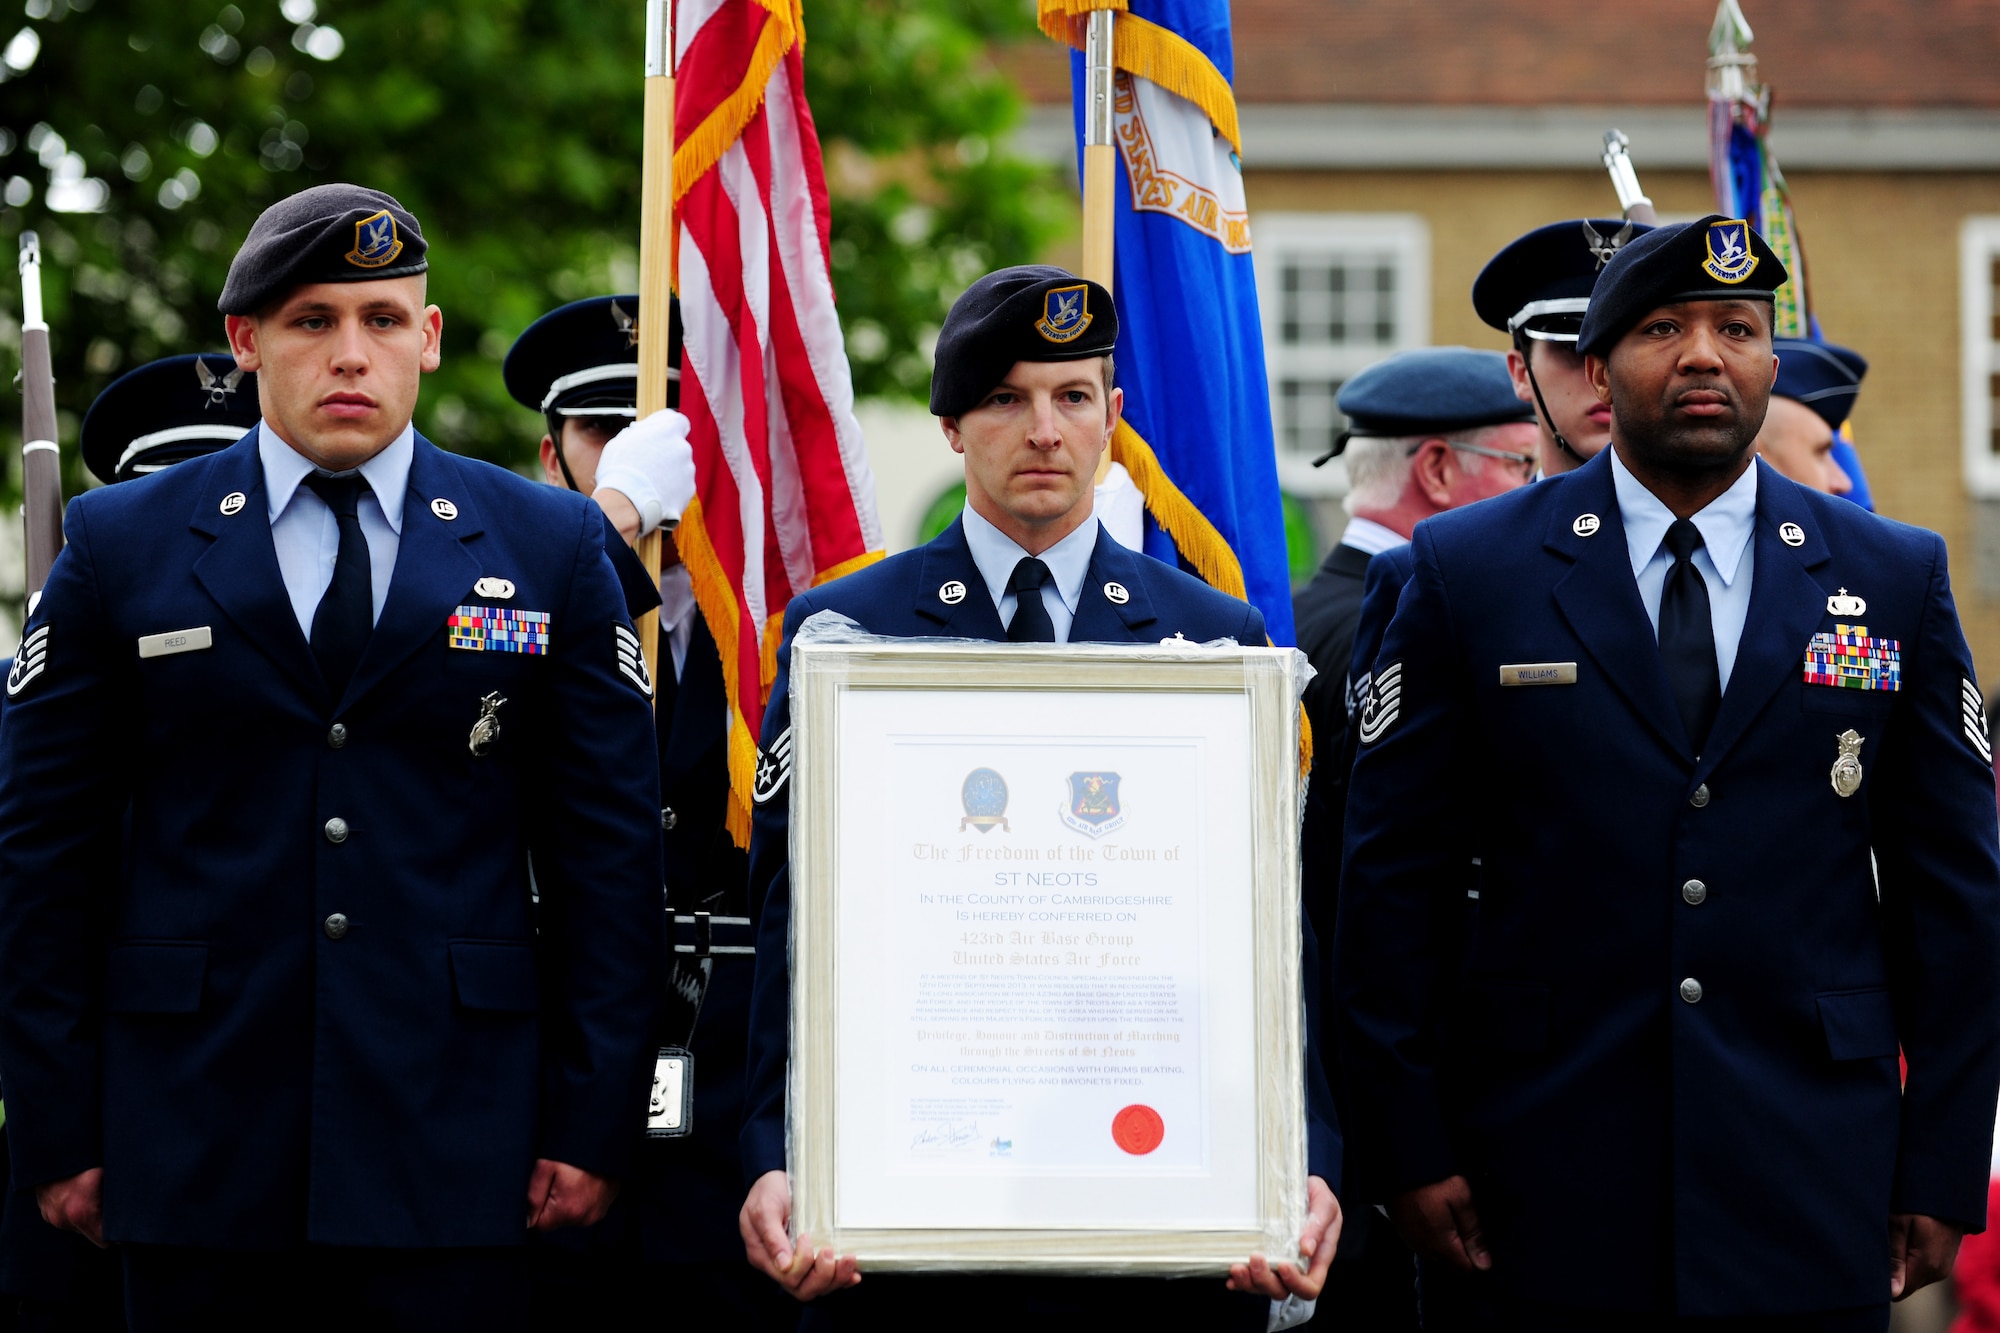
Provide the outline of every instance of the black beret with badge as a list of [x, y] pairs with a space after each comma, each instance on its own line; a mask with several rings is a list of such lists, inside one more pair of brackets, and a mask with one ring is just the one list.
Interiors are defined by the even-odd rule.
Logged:
[[[640, 307], [636, 294], [588, 298], [566, 304], [542, 316], [516, 339], [503, 364], [503, 378], [509, 393], [517, 402], [546, 416], [634, 416], [636, 409]], [[678, 300], [670, 304], [668, 331], [670, 366], [678, 367], [683, 339]], [[668, 405], [678, 405], [678, 368], [669, 370]]]
[[80, 432], [80, 447], [86, 465], [99, 480], [108, 483], [123, 481], [223, 449], [246, 434], [260, 419], [256, 376], [239, 369], [229, 354], [179, 355], [147, 363], [121, 376], [98, 395], [86, 413]]
[[1117, 315], [1110, 295], [1103, 287], [1052, 265], [1025, 265], [995, 271], [972, 284], [952, 306], [937, 340], [930, 405], [933, 416], [954, 417], [974, 408], [1006, 375], [1014, 364], [1024, 361], [1057, 362], [1101, 357], [1113, 353], [1118, 331]]
[[1611, 260], [1598, 280], [1577, 341], [1578, 352], [1603, 356], [1651, 310], [1664, 305], [1689, 301], [1734, 300], [1771, 300], [1790, 275], [1762, 237], [1745, 221], [1712, 214], [1696, 222], [1661, 226], [1629, 243]]
[[1773, 349], [1779, 359], [1777, 378], [1772, 391], [1774, 395], [1794, 399], [1814, 411], [1837, 433], [1851, 411], [1869, 364], [1860, 354], [1844, 347], [1802, 339], [1774, 338]]
[[426, 245], [416, 218], [390, 195], [364, 187], [343, 183], [311, 187], [270, 205], [256, 220], [231, 264], [217, 309], [227, 315], [252, 315], [299, 286], [315, 283], [364, 281], [404, 277], [427, 272]]
[[1327, 455], [1315, 460], [1315, 467], [1344, 451], [1350, 438], [1405, 437], [1446, 433], [1497, 424], [1535, 421], [1533, 408], [1516, 395], [1503, 353], [1459, 346], [1419, 348], [1399, 353], [1359, 371], [1342, 385], [1335, 402], [1349, 423]]
[[1490, 259], [1473, 284], [1472, 299], [1477, 314], [1489, 326], [1518, 337], [1555, 342], [1575, 342], [1600, 272], [1625, 245], [1653, 230], [1652, 226], [1618, 219], [1572, 219], [1536, 228], [1510, 243]]

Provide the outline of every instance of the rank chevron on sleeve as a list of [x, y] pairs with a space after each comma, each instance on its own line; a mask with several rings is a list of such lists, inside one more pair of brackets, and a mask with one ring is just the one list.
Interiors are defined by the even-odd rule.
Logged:
[[30, 633], [22, 642], [6, 681], [6, 695], [11, 698], [17, 695], [46, 668], [50, 626], [45, 624]]

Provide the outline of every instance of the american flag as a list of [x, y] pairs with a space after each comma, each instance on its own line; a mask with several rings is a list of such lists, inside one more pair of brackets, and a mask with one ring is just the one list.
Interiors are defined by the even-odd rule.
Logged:
[[679, 407], [690, 420], [698, 490], [675, 535], [700, 607], [721, 651], [731, 707], [729, 828], [740, 844], [747, 843], [757, 740], [786, 605], [794, 595], [881, 558], [883, 542], [828, 265], [829, 211], [821, 151], [804, 90], [802, 9], [797, 0], [679, 0], [675, 17], [674, 189], [677, 226], [676, 270], [684, 330]]

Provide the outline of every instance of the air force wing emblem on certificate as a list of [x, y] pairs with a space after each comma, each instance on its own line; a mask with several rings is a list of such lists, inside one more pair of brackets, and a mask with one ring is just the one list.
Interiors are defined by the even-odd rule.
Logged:
[[1105, 771], [1074, 772], [1068, 777], [1069, 797], [1060, 814], [1066, 826], [1093, 838], [1102, 836], [1123, 826], [1126, 818], [1119, 792], [1121, 778], [1118, 773]]
[[990, 768], [980, 767], [968, 774], [962, 785], [962, 801], [965, 815], [960, 824], [961, 833], [969, 826], [976, 828], [983, 834], [997, 826], [1004, 832], [1011, 832], [1005, 813], [1008, 801], [1008, 788], [1002, 775]]

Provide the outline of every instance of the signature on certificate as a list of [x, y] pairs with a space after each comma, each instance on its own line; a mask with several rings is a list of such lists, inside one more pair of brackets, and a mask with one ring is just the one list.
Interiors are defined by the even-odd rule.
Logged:
[[973, 1148], [980, 1136], [977, 1120], [941, 1120], [919, 1127], [913, 1136], [911, 1145], [912, 1151], [944, 1152], [961, 1151]]

